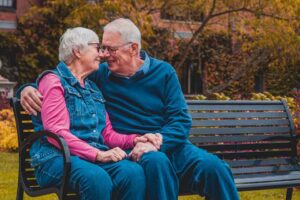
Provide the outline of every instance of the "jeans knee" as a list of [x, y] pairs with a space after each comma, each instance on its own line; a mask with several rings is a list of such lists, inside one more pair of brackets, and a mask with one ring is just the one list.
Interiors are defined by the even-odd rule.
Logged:
[[138, 164], [136, 163], [130, 163], [130, 164], [125, 166], [122, 170], [122, 174], [124, 175], [124, 179], [128, 181], [127, 182], [131, 184], [136, 184], [137, 186], [135, 187], [140, 187], [138, 186], [145, 187], [143, 186], [145, 183], [145, 176], [143, 168]]
[[160, 152], [149, 152], [145, 154], [144, 154], [142, 158], [142, 162], [152, 166], [158, 166], [171, 164], [168, 158], [164, 153]]
[[205, 171], [203, 172], [209, 176], [214, 176], [214, 175], [227, 173], [230, 169], [227, 163], [220, 159], [216, 156], [215, 155], [211, 155], [204, 159], [201, 163], [199, 167], [203, 169], [201, 170]]
[[111, 179], [109, 175], [103, 170], [99, 168], [99, 170], [88, 170], [88, 169], [83, 172], [81, 172], [79, 180], [79, 188], [80, 186], [81, 190], [85, 190], [100, 191], [104, 193], [107, 192], [107, 193], [111, 193], [113, 186], [112, 180]]

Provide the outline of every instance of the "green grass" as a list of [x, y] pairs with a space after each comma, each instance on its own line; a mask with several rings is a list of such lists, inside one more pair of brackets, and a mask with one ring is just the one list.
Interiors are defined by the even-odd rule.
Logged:
[[[17, 153], [8, 153], [0, 152], [0, 200], [15, 200], [16, 198], [17, 181], [18, 161], [18, 157]], [[275, 189], [273, 190], [265, 190], [245, 192], [239, 192], [241, 200], [281, 200], [285, 199], [285, 189]], [[29, 200], [31, 199], [38, 200], [57, 200], [56, 195], [50, 195], [42, 197], [35, 198], [31, 198], [25, 195], [25, 200]], [[203, 200], [205, 199], [197, 196], [181, 196], [178, 200]], [[296, 190], [293, 196], [293, 200], [300, 200], [300, 190]]]

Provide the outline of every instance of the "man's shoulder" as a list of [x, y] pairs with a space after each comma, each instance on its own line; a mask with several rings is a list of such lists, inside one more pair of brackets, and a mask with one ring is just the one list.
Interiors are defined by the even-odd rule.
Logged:
[[169, 72], [173, 70], [174, 70], [173, 66], [169, 63], [168, 62], [158, 58], [152, 56], [147, 52], [142, 50], [141, 52], [141, 56], [144, 61], [149, 60], [149, 65], [150, 71], [155, 72], [159, 71], [160, 72]]
[[149, 55], [150, 61], [150, 65], [152, 69], [153, 70], [167, 73], [171, 73], [175, 71], [174, 67], [169, 63], [168, 62], [157, 58], [151, 57]]

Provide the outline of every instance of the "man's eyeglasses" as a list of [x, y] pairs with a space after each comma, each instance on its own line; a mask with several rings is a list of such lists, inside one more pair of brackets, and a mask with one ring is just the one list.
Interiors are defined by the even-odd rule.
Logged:
[[[92, 45], [92, 46], [96, 47], [96, 49], [98, 52], [99, 54], [100, 52], [100, 50], [101, 48], [99, 43], [88, 43], [88, 45]], [[94, 45], [95, 45], [96, 46], [94, 46]]]
[[127, 43], [120, 45], [116, 46], [112, 46], [100, 45], [100, 50], [103, 54], [105, 51], [106, 50], [110, 53], [108, 54], [113, 54], [120, 48], [127, 45], [133, 43], [131, 42], [127, 42]]

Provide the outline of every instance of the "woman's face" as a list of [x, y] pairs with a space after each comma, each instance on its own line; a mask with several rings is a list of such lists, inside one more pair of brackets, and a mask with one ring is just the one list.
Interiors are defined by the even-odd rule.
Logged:
[[81, 64], [84, 69], [90, 72], [96, 71], [99, 67], [100, 61], [101, 61], [99, 52], [100, 44], [96, 42], [92, 43], [89, 43], [86, 49], [82, 51], [82, 53], [80, 59]]

